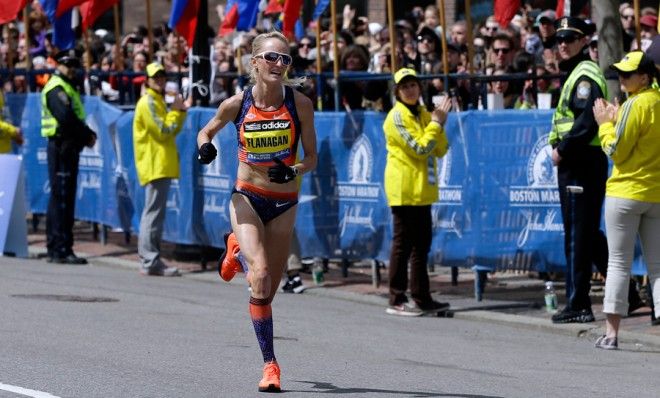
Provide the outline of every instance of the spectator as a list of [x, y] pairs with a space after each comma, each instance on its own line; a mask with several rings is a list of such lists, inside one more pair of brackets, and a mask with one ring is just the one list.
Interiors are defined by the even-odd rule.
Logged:
[[433, 30], [427, 27], [423, 27], [418, 33], [417, 40], [417, 53], [419, 57], [419, 68], [418, 72], [421, 74], [431, 74], [436, 67], [440, 62], [438, 54], [441, 54], [441, 44], [440, 40]]
[[76, 256], [73, 251], [73, 230], [79, 159], [79, 155], [84, 146], [93, 147], [96, 141], [96, 134], [85, 123], [85, 111], [74, 81], [78, 70], [81, 66], [80, 60], [68, 52], [60, 52], [56, 57], [58, 64], [56, 71], [49, 79], [41, 94], [42, 106], [41, 134], [48, 139], [47, 153], [50, 188], [50, 198], [48, 203], [46, 229], [48, 262], [70, 264], [87, 264], [87, 260]]
[[20, 127], [14, 126], [5, 120], [5, 104], [4, 95], [0, 89], [0, 154], [6, 154], [11, 152], [12, 148], [12, 141], [19, 145], [19, 146], [23, 144], [24, 140]]
[[480, 32], [483, 37], [490, 42], [495, 35], [497, 35], [500, 29], [499, 23], [497, 21], [494, 16], [489, 16], [486, 21], [485, 25], [480, 29]]
[[189, 103], [185, 103], [180, 95], [176, 96], [169, 113], [164, 98], [164, 93], [167, 80], [165, 69], [161, 64], [151, 63], [146, 67], [147, 79], [147, 89], [136, 105], [133, 126], [133, 137], [136, 169], [140, 185], [145, 186], [145, 201], [140, 223], [138, 242], [138, 252], [140, 259], [140, 271], [143, 275], [162, 276], [180, 276], [179, 269], [166, 265], [161, 258], [160, 245], [165, 215], [167, 198], [171, 180], [179, 177], [179, 163], [175, 140], [176, 136], [182, 129]]
[[[504, 102], [504, 109], [513, 109], [518, 96], [514, 93], [512, 88], [513, 86], [509, 81], [505, 80], [495, 80], [489, 83], [489, 92], [502, 95]], [[512, 71], [496, 67], [492, 74], [494, 76], [504, 75], [510, 73]]]
[[460, 45], [467, 45], [467, 23], [463, 20], [459, 20], [454, 23], [451, 28], [450, 35], [450, 42]]
[[599, 54], [598, 53], [598, 35], [596, 34], [591, 37], [591, 38], [589, 42], [589, 56], [592, 61], [596, 63], [598, 63]]
[[634, 9], [627, 3], [623, 3], [619, 10], [620, 12], [620, 17], [623, 34], [623, 43], [624, 51], [629, 51], [632, 44], [634, 40], [636, 35], [635, 26], [635, 16]]
[[[390, 106], [387, 94], [387, 82], [383, 80], [375, 80], [357, 81], [354, 80], [350, 81], [340, 81], [340, 90], [342, 97], [342, 104], [349, 107], [352, 110], [358, 110], [365, 109], [365, 100], [379, 102], [378, 107], [389, 109]], [[366, 73], [369, 63], [368, 53], [364, 47], [356, 45], [352, 45], [345, 48], [341, 55], [340, 64], [341, 71], [356, 72], [362, 72]]]
[[[385, 191], [393, 218], [393, 234], [389, 270], [389, 305], [386, 310], [387, 314], [406, 316], [419, 316], [426, 312], [429, 313], [443, 311], [449, 308], [449, 304], [434, 301], [430, 293], [427, 266], [428, 253], [431, 245], [432, 227], [431, 204], [438, 200], [438, 195], [436, 158], [441, 157], [447, 152], [448, 143], [443, 126], [451, 106], [451, 100], [446, 96], [431, 114], [420, 104], [421, 86], [415, 71], [409, 68], [401, 68], [394, 75], [396, 103], [393, 109], [388, 113], [383, 126], [386, 138], [387, 158], [385, 170]], [[409, 303], [406, 294], [408, 286], [408, 261], [411, 265], [410, 280], [410, 289], [413, 303]]]
[[44, 14], [33, 9], [29, 14], [28, 23], [28, 36], [30, 39], [30, 57], [43, 56], [48, 56], [46, 45], [46, 32], [47, 20]]
[[287, 258], [286, 278], [284, 283], [281, 288], [283, 292], [299, 294], [303, 293], [306, 288], [300, 276], [300, 271], [302, 270], [303, 266], [301, 259], [301, 250], [300, 243], [295, 226], [294, 228], [291, 240], [288, 259]]
[[439, 13], [437, 7], [432, 4], [427, 6], [424, 10], [423, 25], [435, 31], [437, 35], [443, 34], [442, 29], [439, 23]]
[[653, 15], [645, 15], [640, 18], [641, 34], [642, 39], [646, 39], [651, 40], [658, 34], [658, 17]]
[[[594, 116], [598, 124], [602, 148], [613, 161], [613, 171], [607, 183], [607, 196], [605, 210], [605, 217], [610, 255], [602, 310], [606, 315], [606, 333], [596, 341], [596, 348], [617, 349], [619, 324], [622, 316], [628, 313], [627, 291], [636, 238], [639, 234], [645, 260], [648, 270], [649, 281], [652, 287], [656, 319], [660, 318], [660, 248], [656, 242], [660, 233], [660, 186], [656, 183], [660, 175], [660, 121], [657, 117], [660, 112], [660, 92], [650, 86], [658, 73], [652, 60], [640, 51], [628, 53], [620, 62], [611, 65], [617, 71], [622, 90], [631, 95], [621, 107], [609, 103], [600, 98], [593, 107]], [[660, 321], [654, 320], [653, 325], [660, 324]]]
[[556, 20], [556, 16], [555, 11], [551, 10], [545, 10], [537, 16], [534, 27], [538, 28], [539, 35], [544, 48], [554, 48], [556, 45], [556, 31], [554, 25]]
[[506, 69], [512, 66], [512, 62], [514, 54], [513, 51], [513, 41], [508, 35], [500, 33], [493, 37], [493, 43], [491, 49], [491, 61], [497, 68], [502, 69]]

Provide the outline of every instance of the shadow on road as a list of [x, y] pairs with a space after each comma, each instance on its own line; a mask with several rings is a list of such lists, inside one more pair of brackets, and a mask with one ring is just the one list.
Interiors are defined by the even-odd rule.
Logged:
[[309, 390], [305, 391], [301, 390], [287, 390], [282, 392], [306, 392], [316, 394], [362, 394], [371, 393], [392, 394], [396, 394], [408, 397], [448, 397], [471, 398], [499, 398], [498, 396], [467, 394], [453, 393], [431, 392], [416, 391], [383, 389], [373, 388], [347, 387], [339, 387], [331, 383], [297, 380], [293, 380], [296, 382], [310, 384], [313, 390]]

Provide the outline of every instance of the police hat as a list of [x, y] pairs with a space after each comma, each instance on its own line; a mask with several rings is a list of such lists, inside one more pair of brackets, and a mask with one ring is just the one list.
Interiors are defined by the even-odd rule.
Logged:
[[68, 67], [75, 68], [80, 68], [81, 64], [80, 60], [76, 56], [74, 50], [65, 50], [61, 51], [55, 55], [55, 59], [57, 63]]
[[563, 17], [555, 22], [556, 34], [557, 38], [580, 38], [586, 35], [589, 31], [589, 27], [587, 23], [583, 20], [579, 18], [573, 17]]

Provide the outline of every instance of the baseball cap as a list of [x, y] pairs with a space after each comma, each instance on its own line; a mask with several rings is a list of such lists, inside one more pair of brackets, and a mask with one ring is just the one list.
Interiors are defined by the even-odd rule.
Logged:
[[649, 27], [656, 28], [657, 30], [658, 23], [658, 19], [655, 15], [645, 15], [640, 18], [640, 24]]
[[634, 72], [639, 70], [646, 71], [653, 70], [655, 67], [653, 60], [649, 56], [645, 55], [642, 51], [633, 51], [625, 55], [620, 62], [612, 64], [611, 68], [619, 72]]
[[146, 72], [148, 77], [154, 77], [159, 74], [166, 75], [166, 73], [164, 68], [161, 63], [154, 62], [149, 64], [148, 64], [146, 68]]
[[413, 69], [405, 67], [400, 69], [394, 74], [394, 80], [395, 84], [400, 84], [403, 80], [410, 79], [417, 79], [417, 75], [414, 69]]
[[554, 10], [548, 9], [549, 10], [545, 10], [538, 15], [537, 15], [534, 26], [538, 27], [539, 25], [540, 27], [541, 22], [545, 22], [554, 23], [556, 19], [556, 14]]

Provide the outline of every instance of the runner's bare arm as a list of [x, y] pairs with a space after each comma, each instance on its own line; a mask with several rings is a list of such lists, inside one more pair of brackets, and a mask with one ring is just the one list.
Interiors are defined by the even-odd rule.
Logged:
[[317, 162], [317, 153], [316, 134], [314, 122], [314, 110], [313, 105], [310, 99], [298, 91], [294, 91], [296, 107], [300, 121], [301, 135], [301, 140], [303, 151], [303, 159], [294, 166], [298, 169], [299, 174], [309, 172], [316, 168]]
[[202, 146], [204, 143], [211, 142], [216, 133], [221, 129], [229, 122], [233, 121], [236, 117], [240, 109], [242, 101], [243, 93], [239, 93], [227, 99], [220, 104], [216, 113], [212, 119], [198, 132], [197, 140], [198, 148]]

